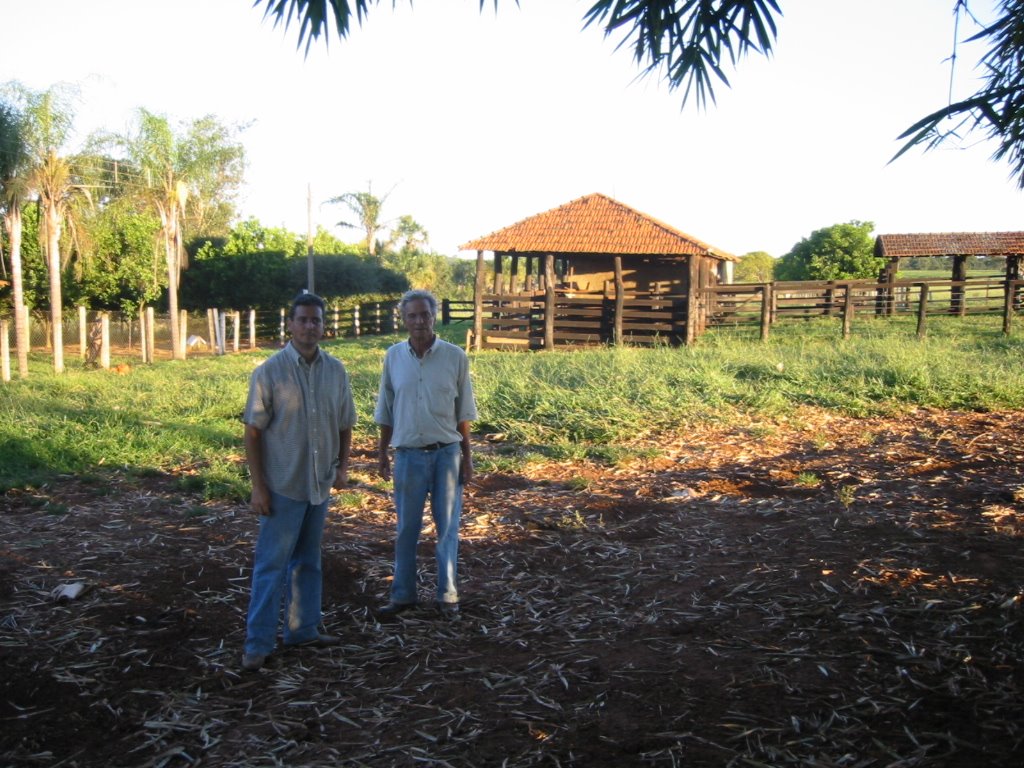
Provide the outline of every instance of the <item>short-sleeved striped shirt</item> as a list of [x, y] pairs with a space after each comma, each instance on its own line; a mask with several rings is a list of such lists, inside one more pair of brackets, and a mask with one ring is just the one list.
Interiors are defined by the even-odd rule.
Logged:
[[328, 498], [336, 474], [341, 446], [340, 432], [355, 425], [356, 415], [348, 374], [342, 362], [321, 349], [312, 363], [308, 363], [289, 342], [285, 347], [270, 357], [252, 373], [243, 422], [262, 431], [264, 471], [268, 486], [272, 491], [292, 499], [318, 504]]
[[422, 358], [417, 357], [409, 341], [393, 344], [386, 352], [380, 388], [374, 415], [375, 422], [393, 428], [391, 446], [398, 448], [414, 448], [435, 443], [450, 443], [462, 440], [456, 425], [478, 418], [470, 377], [467, 354], [459, 347], [436, 337], [434, 343]]

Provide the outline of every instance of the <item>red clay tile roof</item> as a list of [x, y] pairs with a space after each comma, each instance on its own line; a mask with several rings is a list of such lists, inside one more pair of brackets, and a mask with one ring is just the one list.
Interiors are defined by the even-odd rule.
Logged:
[[510, 226], [460, 246], [464, 250], [493, 251], [503, 253], [544, 253], [561, 254], [572, 253], [634, 255], [705, 255], [728, 261], [738, 261], [737, 257], [706, 244], [655, 219], [602, 194], [592, 194], [577, 199], [549, 211], [532, 216]]
[[1024, 232], [960, 233], [892, 234], [878, 236], [876, 240], [876, 254], [888, 258], [963, 255], [981, 255], [1000, 256], [1024, 254]]

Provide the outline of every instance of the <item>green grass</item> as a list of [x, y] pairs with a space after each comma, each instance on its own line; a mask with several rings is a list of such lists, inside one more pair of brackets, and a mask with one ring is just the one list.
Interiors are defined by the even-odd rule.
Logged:
[[[480, 414], [477, 432], [502, 436], [509, 449], [480, 458], [480, 469], [514, 470], [521, 462], [554, 458], [589, 458], [613, 464], [651, 453], [651, 441], [702, 422], [769, 424], [809, 405], [855, 416], [895, 414], [917, 406], [971, 410], [1024, 408], [1024, 343], [1019, 329], [1005, 338], [998, 317], [938, 318], [930, 319], [927, 339], [917, 341], [913, 318], [855, 321], [852, 338], [842, 341], [836, 318], [776, 325], [768, 343], [759, 343], [756, 329], [714, 330], [690, 348], [583, 349], [545, 353], [484, 352], [473, 355], [472, 367]], [[268, 352], [259, 352], [135, 366], [127, 376], [82, 368], [72, 360], [65, 375], [52, 375], [46, 357], [32, 357], [29, 378], [0, 386], [0, 489], [40, 486], [59, 475], [75, 474], [102, 492], [105, 474], [112, 470], [143, 476], [174, 472], [181, 487], [214, 498], [243, 498], [247, 495], [240, 422], [250, 371]], [[377, 433], [371, 419], [384, 350], [399, 336], [328, 342], [325, 346], [344, 360], [352, 377], [358, 413], [357, 440], [368, 440]], [[449, 332], [453, 341], [464, 340], [464, 328]]]

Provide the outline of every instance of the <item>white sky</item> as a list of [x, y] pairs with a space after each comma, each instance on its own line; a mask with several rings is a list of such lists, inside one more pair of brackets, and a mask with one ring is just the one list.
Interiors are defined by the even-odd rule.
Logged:
[[[348, 211], [319, 203], [350, 190], [389, 194], [384, 217], [410, 214], [428, 230], [433, 249], [453, 255], [460, 244], [587, 194], [601, 192], [737, 256], [758, 249], [780, 256], [813, 230], [854, 219], [874, 221], [877, 233], [1024, 230], [1024, 196], [1008, 178], [1009, 166], [989, 160], [994, 144], [910, 154], [889, 165], [901, 131], [948, 100], [954, 0], [785, 0], [775, 56], [750, 58], [728, 74], [733, 88], [717, 88], [718, 102], [703, 113], [651, 77], [638, 81], [632, 53], [594, 29], [580, 30], [588, 1], [500, 0], [497, 13], [489, 0], [481, 14], [477, 0], [418, 0], [415, 8], [383, 1], [344, 43], [315, 43], [308, 58], [296, 50], [297, 32], [274, 28], [248, 0], [0, 0], [0, 81], [18, 80], [40, 91], [61, 80], [81, 85], [78, 128], [125, 131], [137, 106], [166, 115], [177, 123], [212, 113], [225, 123], [252, 123], [241, 135], [249, 161], [240, 207], [242, 215], [305, 234], [307, 184], [313, 189], [313, 219], [347, 241], [359, 240], [354, 230], [331, 228]], [[977, 45], [960, 49], [955, 99], [974, 92]], [[991, 18], [993, 0], [972, 0], [971, 8], [984, 19]], [[962, 21], [961, 39], [976, 30]]]

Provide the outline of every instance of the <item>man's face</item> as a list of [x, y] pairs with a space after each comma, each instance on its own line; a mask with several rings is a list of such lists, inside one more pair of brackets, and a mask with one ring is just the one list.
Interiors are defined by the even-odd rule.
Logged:
[[429, 339], [433, 337], [434, 316], [431, 312], [429, 303], [423, 299], [416, 299], [407, 303], [404, 310], [403, 320], [406, 328], [411, 338], [422, 340]]
[[301, 349], [310, 349], [316, 346], [322, 337], [324, 329], [322, 311], [318, 305], [300, 305], [295, 307], [293, 316], [289, 319], [288, 326], [294, 343]]

